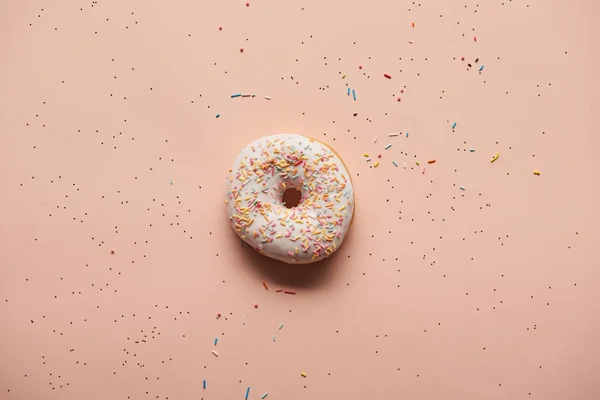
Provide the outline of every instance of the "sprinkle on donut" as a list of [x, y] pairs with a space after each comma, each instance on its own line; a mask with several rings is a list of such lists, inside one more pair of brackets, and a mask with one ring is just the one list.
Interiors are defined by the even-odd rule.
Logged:
[[[241, 151], [228, 178], [227, 208], [231, 225], [241, 238], [263, 254], [290, 263], [304, 263], [316, 261], [331, 255], [341, 244], [350, 225], [354, 209], [354, 195], [351, 181], [343, 163], [335, 153], [325, 145], [298, 135], [274, 135], [257, 140]], [[302, 195], [297, 207], [287, 208], [282, 202], [283, 193], [290, 188], [298, 189]]]

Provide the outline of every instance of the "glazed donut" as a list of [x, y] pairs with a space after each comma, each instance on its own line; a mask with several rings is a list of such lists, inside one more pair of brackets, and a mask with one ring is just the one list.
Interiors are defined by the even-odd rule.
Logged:
[[[296, 134], [280, 134], [260, 138], [241, 150], [227, 178], [227, 193], [226, 208], [230, 224], [241, 239], [263, 255], [291, 264], [304, 264], [318, 261], [333, 254], [343, 242], [353, 219], [354, 209], [354, 192], [350, 176], [345, 165], [338, 155], [325, 144]], [[285, 204], [284, 198], [294, 191], [299, 195], [298, 204]]]

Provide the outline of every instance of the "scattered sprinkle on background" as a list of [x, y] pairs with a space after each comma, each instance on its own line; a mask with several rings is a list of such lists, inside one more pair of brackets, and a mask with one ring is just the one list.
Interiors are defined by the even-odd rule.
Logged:
[[[600, 303], [598, 299], [600, 222], [599, 95], [597, 38], [600, 3], [592, 1], [523, 0], [465, 1], [188, 1], [27, 1], [1, 3], [0, 131], [0, 399], [132, 399], [368, 399], [600, 399]], [[351, 171], [358, 212], [348, 239], [333, 258], [314, 266], [292, 267], [269, 261], [242, 244], [225, 221], [225, 177], [239, 150], [257, 137], [284, 132], [302, 133], [335, 147]]]

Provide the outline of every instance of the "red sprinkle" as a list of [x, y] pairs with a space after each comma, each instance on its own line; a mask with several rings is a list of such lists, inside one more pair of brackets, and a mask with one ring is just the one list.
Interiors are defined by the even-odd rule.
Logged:
[[463, 60], [465, 59], [463, 55], [461, 58], [461, 61], [465, 61]]
[[364, 67], [361, 65], [359, 65], [359, 69], [362, 69]]
[[221, 313], [217, 313], [217, 318], [220, 318], [221, 317]]
[[283, 290], [284, 289], [280, 289], [276, 290], [276, 292], [282, 292]]
[[243, 48], [242, 48], [240, 48], [240, 52], [242, 52], [243, 54], [244, 50]]
[[397, 99], [398, 102], [401, 102], [401, 98], [399, 96]]
[[251, 3], [247, 2], [245, 3], [248, 8], [250, 5], [250, 4]]
[[384, 74], [384, 77], [390, 79], [391, 79], [391, 75], [387, 74]]
[[258, 308], [258, 304], [254, 304], [254, 308], [257, 309]]
[[268, 290], [268, 288], [266, 282], [263, 282], [263, 285], [266, 290]]
[[217, 28], [221, 31], [223, 28], [224, 27], [220, 26]]
[[111, 254], [115, 254], [115, 250], [111, 250]]
[[297, 293], [294, 291], [285, 290], [284, 293], [286, 294], [290, 294], [294, 295]]
[[475, 35], [474, 37], [474, 41], [476, 42], [477, 41], [477, 37]]
[[405, 90], [401, 89], [401, 93], [404, 93], [404, 91]]

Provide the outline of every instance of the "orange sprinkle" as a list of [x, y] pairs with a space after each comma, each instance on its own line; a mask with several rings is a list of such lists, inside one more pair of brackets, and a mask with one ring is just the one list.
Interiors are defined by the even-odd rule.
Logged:
[[264, 282], [262, 282], [265, 289], [268, 290], [268, 286], [267, 286], [266, 282], [262, 281]]
[[429, 160], [428, 163], [431, 164], [432, 164], [436, 162], [436, 160]]

